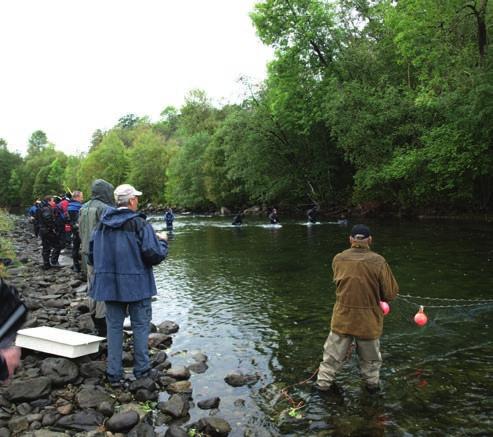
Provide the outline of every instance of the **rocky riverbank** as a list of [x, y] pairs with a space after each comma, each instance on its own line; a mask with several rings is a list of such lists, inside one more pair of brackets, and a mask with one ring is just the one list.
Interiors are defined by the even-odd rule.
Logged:
[[[132, 359], [131, 334], [125, 335], [124, 354], [124, 365], [129, 368], [125, 384], [112, 388], [105, 380], [106, 343], [102, 341], [98, 353], [74, 359], [70, 359], [23, 349], [22, 363], [10, 383], [0, 387], [0, 437], [21, 436], [31, 437], [84, 436], [164, 436], [168, 437], [203, 436], [228, 436], [232, 427], [220, 417], [220, 399], [217, 394], [194, 404], [191, 374], [207, 372], [207, 355], [198, 351], [190, 355], [193, 363], [187, 366], [174, 366], [168, 354], [174, 335], [179, 335], [179, 328], [173, 321], [166, 321], [153, 327], [149, 340], [153, 371], [151, 376], [136, 380], [131, 375]], [[61, 256], [61, 268], [45, 271], [41, 269], [40, 242], [33, 235], [29, 224], [19, 217], [13, 230], [6, 235], [12, 242], [17, 258], [7, 269], [7, 282], [17, 287], [29, 309], [29, 317], [24, 327], [48, 326], [97, 335], [88, 307], [85, 282], [70, 270], [71, 260], [68, 256]], [[234, 386], [250, 384], [255, 376], [231, 374], [225, 377], [225, 382]], [[192, 409], [204, 410], [200, 419], [190, 424], [190, 413]]]

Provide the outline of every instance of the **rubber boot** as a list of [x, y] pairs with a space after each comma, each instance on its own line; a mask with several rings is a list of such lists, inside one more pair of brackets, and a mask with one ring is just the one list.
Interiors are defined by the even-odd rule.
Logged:
[[45, 270], [47, 270], [51, 268], [51, 266], [49, 256], [45, 256], [43, 253], [43, 264], [42, 268]]
[[99, 336], [104, 337], [108, 336], [107, 335], [107, 330], [106, 319], [104, 318], [97, 318], [93, 316], [92, 316], [96, 330]]

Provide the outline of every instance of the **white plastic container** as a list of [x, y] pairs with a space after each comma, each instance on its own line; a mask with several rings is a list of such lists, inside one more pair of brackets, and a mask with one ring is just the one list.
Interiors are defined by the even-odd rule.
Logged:
[[17, 346], [69, 358], [74, 358], [94, 353], [98, 351], [100, 342], [105, 338], [51, 327], [37, 327], [19, 330], [17, 334], [16, 343]]

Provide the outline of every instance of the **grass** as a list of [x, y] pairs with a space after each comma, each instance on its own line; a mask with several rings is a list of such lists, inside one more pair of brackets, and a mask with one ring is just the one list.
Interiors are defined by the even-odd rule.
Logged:
[[[11, 241], [6, 237], [6, 233], [13, 228], [13, 221], [5, 210], [0, 209], [0, 258], [7, 258], [14, 259], [15, 255], [12, 245]], [[6, 277], [6, 270], [3, 264], [0, 261], [0, 277]]]

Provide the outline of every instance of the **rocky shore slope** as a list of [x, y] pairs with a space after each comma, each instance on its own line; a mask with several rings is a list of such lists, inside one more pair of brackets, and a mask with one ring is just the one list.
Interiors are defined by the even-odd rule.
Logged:
[[[199, 436], [228, 436], [232, 427], [220, 417], [220, 398], [216, 396], [194, 403], [192, 385], [190, 379], [192, 373], [204, 373], [207, 369], [207, 355], [198, 351], [193, 356], [194, 364], [174, 367], [167, 352], [173, 341], [173, 335], [179, 335], [179, 328], [173, 321], [166, 321], [152, 328], [149, 342], [153, 371], [152, 376], [136, 380], [128, 372], [125, 384], [112, 388], [105, 380], [106, 342], [102, 342], [97, 353], [73, 359], [23, 349], [21, 366], [9, 383], [0, 386], [0, 437], [21, 436], [31, 437], [86, 436], [129, 436], [136, 437], [159, 436], [174, 437]], [[88, 307], [85, 281], [72, 272], [70, 256], [61, 256], [62, 267], [45, 271], [41, 269], [41, 242], [34, 237], [28, 223], [23, 218], [15, 218], [16, 226], [5, 235], [12, 243], [18, 259], [7, 268], [7, 282], [16, 286], [29, 309], [29, 318], [23, 328], [46, 326], [97, 335]], [[129, 333], [125, 336], [124, 355], [124, 366], [132, 368], [131, 337]], [[238, 374], [226, 375], [225, 382], [235, 386], [249, 383], [249, 377]], [[190, 423], [190, 409], [203, 409], [200, 420]]]

